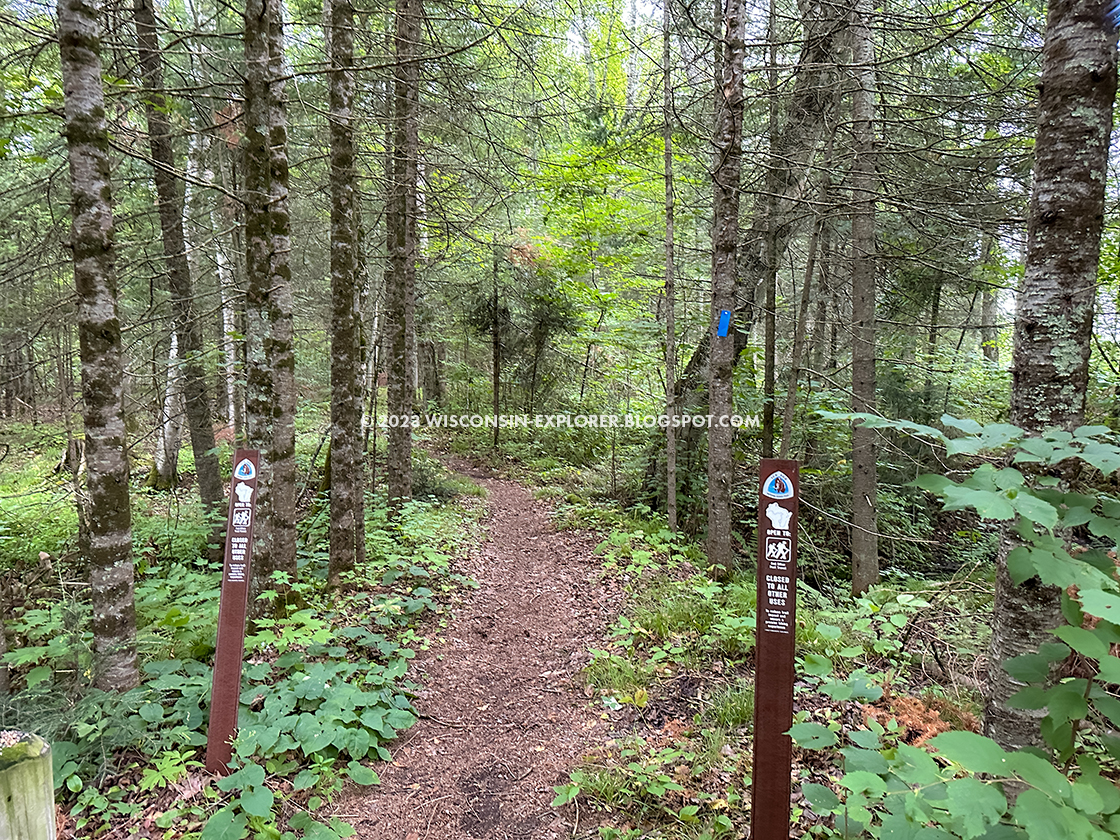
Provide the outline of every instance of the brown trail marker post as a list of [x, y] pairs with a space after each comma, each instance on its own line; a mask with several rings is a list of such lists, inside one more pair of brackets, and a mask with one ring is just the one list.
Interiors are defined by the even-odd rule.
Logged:
[[206, 768], [209, 772], [227, 774], [232, 753], [231, 740], [237, 728], [253, 533], [259, 463], [259, 451], [237, 449], [231, 487], [223, 576], [222, 581], [206, 755]]
[[799, 494], [799, 465], [795, 460], [762, 459], [759, 470], [758, 551], [755, 700], [751, 840], [788, 840], [790, 834], [792, 743], [786, 732], [792, 727], [797, 566], [797, 533]]

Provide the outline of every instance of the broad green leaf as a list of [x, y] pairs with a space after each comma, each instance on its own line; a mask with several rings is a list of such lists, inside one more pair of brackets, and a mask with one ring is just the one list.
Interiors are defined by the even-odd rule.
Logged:
[[1086, 781], [1079, 780], [1072, 784], [1072, 806], [1082, 813], [1096, 815], [1102, 813], [1105, 806], [1103, 798], [1093, 785]]
[[967, 435], [979, 435], [982, 431], [983, 427], [976, 421], [968, 418], [957, 418], [948, 414], [944, 414], [939, 418], [942, 425], [957, 429]]
[[33, 668], [29, 671], [26, 680], [28, 688], [33, 688], [43, 682], [49, 680], [53, 672], [51, 666], [41, 665]]
[[1092, 442], [1085, 445], [1081, 454], [1081, 458], [1099, 470], [1106, 476], [1120, 469], [1120, 449], [1113, 445], [1099, 442]]
[[265, 818], [271, 815], [274, 802], [274, 796], [271, 790], [263, 785], [242, 793], [240, 797], [240, 803], [243, 810], [251, 816]]
[[791, 738], [801, 747], [805, 749], [821, 749], [833, 746], [839, 742], [836, 734], [825, 726], [814, 722], [804, 722], [792, 726], [788, 732]]
[[832, 672], [833, 664], [829, 658], [818, 654], [808, 653], [803, 658], [802, 663], [802, 667], [805, 672], [812, 675], [821, 676], [826, 676]]
[[219, 790], [226, 791], [241, 789], [263, 785], [266, 774], [263, 766], [254, 763], [250, 763], [215, 783]]
[[955, 483], [941, 475], [933, 474], [923, 474], [914, 479], [910, 484], [937, 495], [944, 495], [946, 488], [951, 487], [957, 487]]
[[840, 781], [841, 786], [856, 794], [866, 794], [870, 799], [874, 800], [883, 796], [887, 791], [886, 783], [878, 774], [866, 771], [856, 771], [844, 774]]
[[926, 786], [936, 783], [940, 778], [939, 767], [930, 754], [923, 749], [904, 744], [899, 744], [890, 763], [894, 774], [910, 785]]
[[1025, 781], [1047, 796], [1057, 800], [1067, 799], [1071, 793], [1071, 786], [1067, 777], [1060, 772], [1046, 759], [1031, 753], [1021, 751], [1010, 755], [1009, 763], [1014, 771]]
[[862, 749], [858, 747], [846, 747], [840, 750], [845, 759], [844, 766], [845, 771], [850, 773], [858, 771], [869, 772], [875, 774], [886, 774], [889, 770], [889, 766], [886, 760], [876, 749]]
[[1052, 632], [1075, 651], [1091, 658], [1099, 659], [1108, 655], [1108, 646], [1091, 631], [1080, 627], [1067, 626], [1055, 628]]
[[138, 712], [141, 718], [150, 723], [154, 723], [160, 720], [164, 717], [164, 711], [162, 705], [155, 703], [146, 703], [139, 708]]
[[1102, 680], [1109, 684], [1120, 684], [1120, 659], [1114, 656], [1108, 655], [1099, 658], [1099, 673]]
[[860, 747], [871, 750], [877, 750], [881, 745], [880, 737], [876, 732], [869, 730], [855, 730], [848, 733], [848, 738], [855, 744]]
[[966, 731], [951, 731], [936, 736], [927, 742], [931, 746], [935, 747], [941, 755], [959, 764], [974, 773], [984, 773], [1002, 777], [1009, 775], [1010, 769], [1010, 756], [994, 740]]
[[965, 840], [972, 840], [984, 834], [988, 827], [998, 822], [1007, 809], [1007, 802], [1003, 795], [995, 785], [984, 783], [972, 777], [966, 777], [950, 781], [946, 786], [947, 809], [952, 820], [955, 832]]
[[[1014, 679], [1024, 683], [1037, 683], [1044, 682], [1049, 675], [1050, 663], [1045, 657], [1037, 653], [1030, 653], [1009, 658], [1002, 663], [1003, 669]], [[1026, 705], [1024, 708], [1033, 708]]]
[[823, 785], [812, 783], [804, 783], [802, 787], [802, 792], [817, 814], [828, 814], [840, 805], [840, 800], [831, 789]]
[[1088, 590], [1079, 592], [1079, 599], [1084, 610], [1094, 616], [1105, 619], [1114, 623], [1120, 623], [1120, 596], [1099, 590]]
[[1110, 696], [1096, 697], [1090, 701], [1098, 713], [1106, 717], [1114, 728], [1120, 728], [1120, 700]]
[[1017, 709], [1042, 709], [1048, 705], [1048, 692], [1041, 688], [1036, 686], [1029, 686], [1020, 690], [1010, 697], [1007, 702], [1009, 707]]
[[1058, 522], [1058, 511], [1050, 504], [1026, 492], [1018, 492], [1010, 501], [1011, 506], [1020, 514], [1032, 522], [1042, 526], [1048, 530], [1052, 530]]
[[1085, 694], [1086, 680], [1075, 680], [1053, 687], [1047, 691], [1047, 707], [1049, 717], [1056, 723], [1082, 719], [1087, 716], [1088, 710]]
[[237, 813], [232, 805], [228, 805], [211, 816], [201, 834], [201, 840], [241, 840], [246, 836], [248, 824], [246, 818], [243, 814]]
[[347, 772], [350, 778], [358, 784], [366, 786], [380, 784], [379, 777], [373, 770], [361, 764], [357, 761], [350, 761], [347, 766]]
[[998, 491], [978, 490], [965, 487], [946, 488], [946, 510], [957, 510], [971, 508], [975, 510], [982, 519], [1007, 520], [1014, 518], [1015, 510], [1012, 505], [1004, 495]]

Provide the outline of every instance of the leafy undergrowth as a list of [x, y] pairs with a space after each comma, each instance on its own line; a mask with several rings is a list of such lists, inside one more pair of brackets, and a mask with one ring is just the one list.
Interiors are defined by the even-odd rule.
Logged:
[[350, 836], [354, 831], [340, 820], [320, 821], [314, 814], [349, 782], [367, 786], [379, 782], [369, 763], [390, 757], [386, 745], [417, 720], [410, 701], [416, 688], [406, 677], [409, 660], [447, 620], [442, 616], [455, 590], [474, 584], [453, 571], [452, 560], [465, 541], [476, 539], [477, 506], [411, 502], [394, 523], [379, 505], [367, 514], [367, 562], [346, 581], [342, 595], [327, 590], [325, 518], [303, 526], [297, 582], [277, 580], [289, 587], [295, 604], [278, 618], [257, 620], [246, 637], [238, 737], [234, 744], [235, 772], [220, 781], [203, 772], [220, 578], [220, 566], [200, 558], [198, 548], [207, 528], [188, 512], [176, 523], [163, 518], [140, 531], [136, 595], [143, 684], [124, 695], [106, 694], [91, 687], [91, 638], [84, 587], [59, 584], [39, 591], [40, 600], [5, 620], [17, 642], [5, 656], [16, 692], [0, 708], [0, 728], [32, 729], [53, 743], [56, 791], [64, 823], [78, 836], [141, 836], [214, 840]]
[[[1107, 840], [1120, 835], [1120, 572], [1120, 501], [1107, 479], [1120, 469], [1120, 449], [1103, 426], [1051, 431], [1032, 438], [1013, 426], [941, 418], [953, 435], [929, 426], [858, 415], [868, 423], [939, 442], [949, 457], [992, 453], [991, 461], [972, 462], [961, 482], [942, 476], [922, 476], [913, 483], [941, 497], [947, 510], [972, 510], [982, 519], [1002, 521], [1019, 542], [1006, 556], [1007, 573], [1016, 585], [1037, 576], [1061, 595], [1063, 623], [1035, 651], [998, 663], [1022, 688], [1007, 701], [1010, 708], [1037, 712], [1039, 745], [1010, 751], [978, 733], [975, 693], [986, 676], [983, 609], [992, 585], [988, 577], [877, 588], [863, 598], [828, 598], [800, 586], [797, 629], [791, 836], [904, 840]], [[682, 564], [634, 550], [633, 541], [608, 539], [627, 558], [633, 598], [607, 649], [595, 652], [586, 672], [589, 696], [614, 723], [613, 739], [588, 755], [567, 784], [557, 787], [556, 804], [572, 810], [584, 837], [605, 840], [746, 838], [750, 830], [748, 754], [752, 748], [749, 715], [727, 716], [721, 695], [745, 696], [754, 682], [751, 645], [754, 611], [748, 577], [716, 585]], [[1055, 477], [1064, 467], [1080, 478], [1068, 486]]]
[[[735, 838], [748, 836], [750, 823], [756, 586], [754, 575], [741, 573], [724, 583], [710, 581], [689, 560], [700, 556], [696, 547], [683, 545], [645, 511], [613, 512], [597, 507], [571, 505], [559, 509], [562, 524], [602, 528], [608, 534], [599, 547], [606, 574], [618, 574], [630, 584], [630, 602], [601, 650], [593, 650], [584, 674], [587, 696], [613, 724], [610, 738], [587, 754], [566, 785], [558, 786], [556, 801], [580, 827], [577, 836], [606, 840]], [[904, 588], [882, 588], [857, 601], [829, 597], [801, 584], [796, 638], [799, 676], [795, 693], [796, 723], [806, 732], [848, 734], [877, 730], [890, 743], [912, 745], [948, 729], [976, 728], [974, 665], [985, 644], [983, 613], [987, 605], [983, 581], [963, 579], [940, 583], [913, 580]], [[798, 782], [835, 787], [843, 776], [844, 753], [796, 748], [793, 766]], [[800, 835], [832, 822], [832, 814], [820, 814], [797, 792], [792, 833]]]

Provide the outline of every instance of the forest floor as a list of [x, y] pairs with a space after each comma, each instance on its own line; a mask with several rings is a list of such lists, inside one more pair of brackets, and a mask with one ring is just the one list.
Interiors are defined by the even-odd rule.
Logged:
[[600, 560], [592, 553], [597, 539], [587, 532], [556, 531], [550, 520], [550, 504], [534, 499], [528, 488], [458, 462], [452, 465], [487, 490], [487, 540], [458, 561], [458, 571], [476, 580], [480, 588], [465, 593], [448, 628], [415, 661], [412, 677], [425, 687], [415, 704], [421, 719], [392, 749], [393, 761], [377, 768], [382, 785], [336, 801], [335, 814], [355, 827], [358, 837], [386, 840], [560, 839], [570, 837], [575, 826], [551, 806], [555, 786], [568, 782], [568, 773], [609, 723], [591, 708], [577, 678], [623, 601], [619, 584], [603, 574]]

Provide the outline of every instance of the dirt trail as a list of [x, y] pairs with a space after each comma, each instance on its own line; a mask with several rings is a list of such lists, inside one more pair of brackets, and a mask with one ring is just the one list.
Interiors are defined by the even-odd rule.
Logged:
[[377, 766], [382, 785], [338, 803], [337, 814], [355, 827], [362, 840], [504, 840], [510, 838], [548, 840], [570, 837], [571, 827], [550, 805], [556, 784], [563, 783], [598, 728], [609, 725], [589, 708], [575, 678], [620, 604], [620, 592], [609, 582], [596, 581], [599, 564], [592, 554], [595, 541], [589, 534], [554, 531], [549, 522], [550, 505], [533, 499], [530, 491], [518, 484], [466, 471], [488, 491], [487, 541], [458, 563], [457, 570], [474, 578], [481, 585], [457, 606], [451, 625], [429, 652], [419, 654], [411, 676], [426, 687], [415, 705], [422, 718], [393, 748], [393, 763]]

